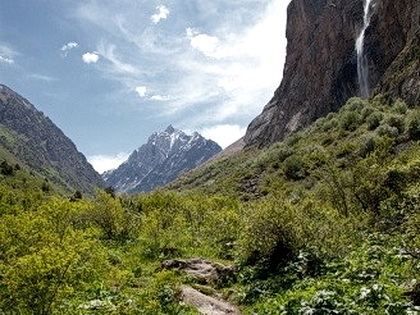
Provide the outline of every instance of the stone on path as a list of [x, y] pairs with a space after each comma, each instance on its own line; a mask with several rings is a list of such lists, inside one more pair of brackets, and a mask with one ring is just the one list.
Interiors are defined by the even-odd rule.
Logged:
[[230, 266], [224, 266], [221, 264], [208, 261], [201, 258], [193, 258], [189, 259], [179, 259], [167, 260], [162, 263], [162, 267], [165, 269], [174, 269], [178, 270], [183, 271], [197, 280], [202, 283], [208, 283], [214, 281], [221, 280], [233, 277], [234, 273], [234, 267]]
[[217, 299], [206, 295], [193, 288], [187, 286], [183, 286], [181, 294], [181, 300], [185, 303], [192, 306], [197, 308], [200, 313], [206, 315], [240, 315], [239, 309], [235, 306], [226, 301]]
[[[207, 284], [225, 280], [234, 277], [234, 266], [225, 266], [221, 264], [205, 260], [201, 258], [192, 258], [190, 259], [179, 259], [167, 260], [162, 263], [162, 268], [167, 269], [175, 269], [186, 273], [198, 281], [198, 282]], [[185, 303], [196, 308], [201, 314], [208, 315], [241, 315], [238, 307], [218, 297], [213, 297], [205, 294], [189, 286], [183, 286], [182, 289], [180, 299]]]

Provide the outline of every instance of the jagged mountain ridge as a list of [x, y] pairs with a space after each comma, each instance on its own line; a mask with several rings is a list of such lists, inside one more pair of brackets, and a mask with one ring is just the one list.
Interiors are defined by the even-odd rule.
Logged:
[[27, 100], [11, 89], [4, 85], [0, 84], [0, 147], [3, 154], [57, 185], [65, 192], [73, 192], [77, 190], [87, 193], [92, 193], [95, 188], [104, 186], [103, 180], [88, 162], [83, 154], [78, 151], [75, 145], [54, 123]]
[[[364, 0], [292, 0], [288, 8], [288, 16], [286, 36], [288, 41], [287, 54], [282, 81], [280, 86], [261, 114], [252, 121], [248, 128], [244, 139], [247, 145], [265, 146], [280, 140], [290, 133], [309, 125], [316, 119], [340, 108], [351, 97], [360, 95], [357, 79], [357, 62], [355, 44], [358, 35], [363, 26]], [[375, 0], [371, 22], [365, 33], [365, 52], [367, 57], [369, 70], [369, 84], [373, 93], [381, 93], [390, 99], [401, 98], [410, 106], [416, 106], [420, 97], [419, 53], [420, 23], [420, 2], [416, 0]]]
[[104, 173], [103, 177], [106, 183], [114, 188], [119, 192], [124, 192], [133, 193], [143, 191], [150, 191], [157, 187], [163, 186], [175, 179], [180, 175], [194, 168], [203, 163], [221, 151], [221, 147], [214, 141], [206, 139], [196, 132], [192, 135], [188, 135], [182, 131], [170, 125], [165, 131], [152, 134], [146, 143], [132, 153], [127, 160], [116, 169]]

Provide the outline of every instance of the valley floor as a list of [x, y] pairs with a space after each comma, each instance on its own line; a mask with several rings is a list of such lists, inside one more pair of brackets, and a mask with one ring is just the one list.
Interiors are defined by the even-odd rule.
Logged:
[[[263, 149], [249, 148], [225, 158], [213, 161], [175, 182], [167, 189], [146, 194], [117, 196], [111, 191], [98, 190], [93, 197], [83, 196], [78, 192], [71, 196], [58, 195], [54, 188], [27, 171], [2, 163], [0, 170], [0, 313], [9, 314], [200, 314], [209, 314], [209, 308], [232, 314], [420, 314], [420, 110], [409, 108], [400, 101], [385, 105], [380, 96], [370, 100], [352, 99], [339, 112], [320, 119], [308, 129], [303, 130], [268, 148]], [[190, 267], [197, 272], [186, 272], [187, 259], [201, 256], [204, 267]]]

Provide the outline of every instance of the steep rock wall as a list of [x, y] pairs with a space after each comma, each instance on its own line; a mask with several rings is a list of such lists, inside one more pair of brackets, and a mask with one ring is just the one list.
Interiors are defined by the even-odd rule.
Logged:
[[[247, 145], [263, 146], [279, 140], [292, 132], [308, 125], [316, 119], [338, 109], [351, 97], [360, 94], [357, 78], [357, 63], [355, 43], [363, 24], [363, 0], [292, 0], [288, 8], [287, 35], [287, 54], [282, 83], [260, 115], [251, 122], [244, 139]], [[418, 66], [418, 46], [419, 12], [420, 2], [416, 0], [376, 0], [375, 12], [370, 25], [365, 34], [365, 49], [369, 62], [369, 84], [379, 92], [395, 97], [401, 97], [411, 105], [418, 101], [418, 89], [413, 89], [419, 84], [418, 69], [416, 74], [416, 61]], [[400, 76], [397, 83], [394, 75], [396, 68], [400, 69], [407, 60], [412, 60], [410, 69]]]

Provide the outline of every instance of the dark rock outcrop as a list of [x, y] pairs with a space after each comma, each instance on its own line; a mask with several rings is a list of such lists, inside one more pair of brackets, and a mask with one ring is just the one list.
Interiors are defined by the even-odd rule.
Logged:
[[7, 152], [15, 161], [20, 163], [57, 185], [65, 192], [73, 192], [77, 190], [87, 193], [92, 193], [95, 187], [105, 186], [100, 176], [87, 161], [84, 155], [78, 151], [74, 144], [51, 120], [38, 110], [28, 101], [9, 88], [0, 84], [0, 145], [3, 151]]
[[133, 193], [142, 191], [147, 192], [164, 185], [172, 181], [182, 174], [204, 163], [222, 150], [220, 146], [214, 141], [205, 139], [199, 134], [187, 135], [182, 131], [169, 126], [164, 132], [156, 133], [149, 137], [148, 142], [132, 153], [127, 160], [116, 169], [104, 173], [103, 177], [108, 185], [112, 186], [119, 192], [124, 192]]
[[398, 1], [385, 0], [378, 1], [376, 13], [372, 20], [369, 36], [368, 48], [371, 53], [372, 65], [372, 86], [376, 87], [375, 93], [380, 93], [389, 99], [397, 97], [401, 98], [410, 106], [416, 106], [420, 105], [420, 2], [417, 0], [406, 0]]
[[[288, 8], [287, 35], [288, 44], [283, 79], [274, 96], [260, 115], [251, 122], [244, 139], [247, 145], [263, 146], [279, 140], [296, 130], [307, 126], [316, 119], [340, 108], [350, 97], [359, 95], [357, 76], [357, 61], [355, 47], [355, 42], [363, 23], [363, 0], [292, 0]], [[369, 64], [369, 84], [372, 89], [376, 87], [375, 93], [379, 92], [393, 98], [400, 97], [410, 105], [418, 103], [420, 90], [419, 69], [419, 18], [420, 2], [416, 0], [376, 0], [373, 16], [370, 25], [365, 34], [365, 50]]]

